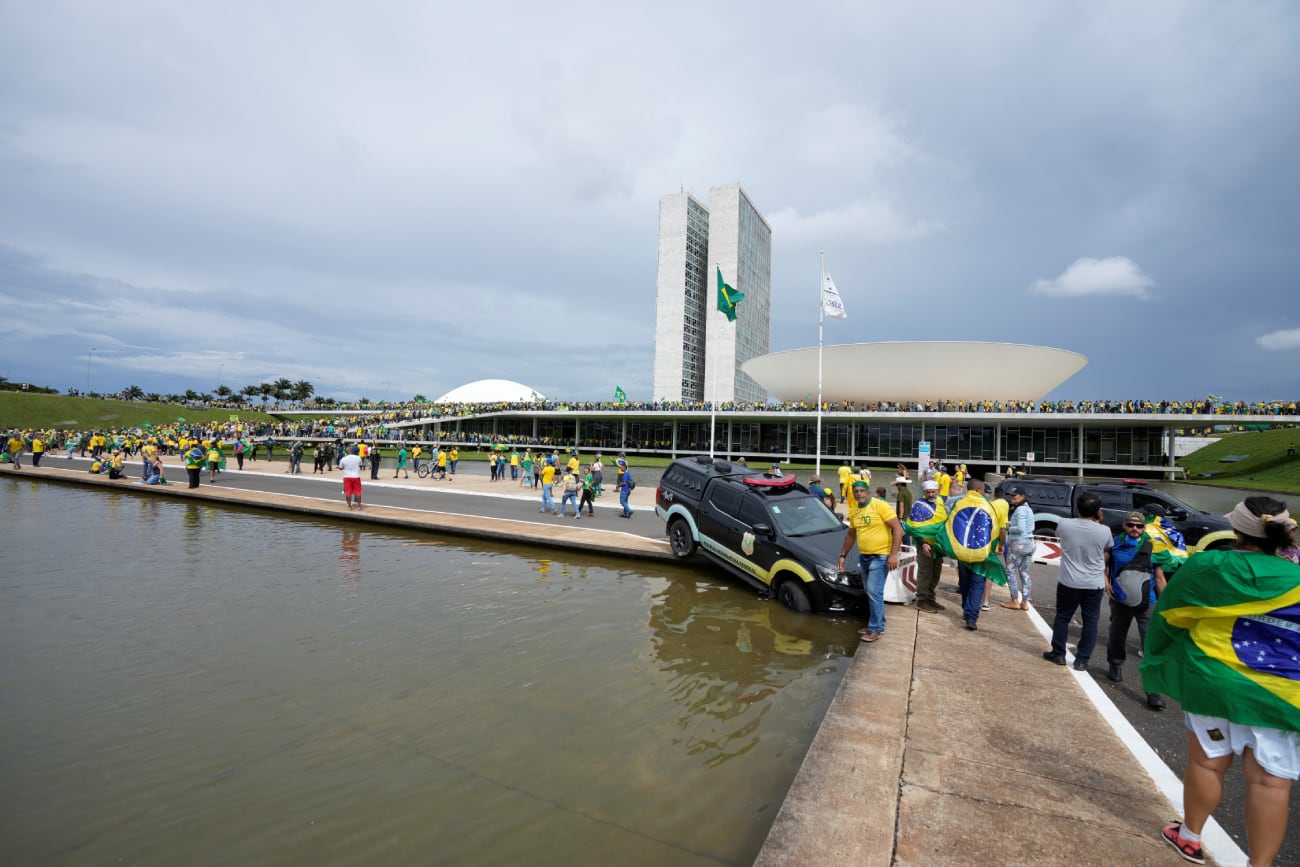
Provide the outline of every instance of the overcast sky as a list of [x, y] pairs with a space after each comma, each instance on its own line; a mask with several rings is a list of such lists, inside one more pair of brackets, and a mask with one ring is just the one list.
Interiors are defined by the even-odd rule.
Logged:
[[0, 372], [11, 380], [82, 389], [111, 392], [133, 384], [161, 394], [302, 378], [339, 400], [432, 398], [475, 378], [512, 378], [559, 399], [651, 398], [658, 197], [684, 189], [707, 201], [709, 187], [739, 181], [773, 227], [772, 351], [817, 345], [818, 253], [823, 250], [849, 316], [826, 323], [826, 344], [913, 339], [982, 339], [1060, 346], [1090, 360], [1054, 397], [1297, 398], [1300, 360], [1300, 5], [1293, 2], [865, 2], [612, 3], [62, 2], [0, 3]]

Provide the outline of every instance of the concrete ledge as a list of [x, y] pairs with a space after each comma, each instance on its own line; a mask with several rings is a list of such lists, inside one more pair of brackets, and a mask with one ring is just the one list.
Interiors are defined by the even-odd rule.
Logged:
[[520, 544], [543, 544], [550, 547], [648, 560], [676, 560], [666, 541], [609, 530], [562, 524], [543, 526], [523, 521], [435, 511], [368, 505], [361, 511], [349, 511], [341, 500], [295, 496], [263, 492], [244, 491], [206, 484], [194, 489], [175, 483], [164, 486], [143, 485], [135, 478], [114, 479], [82, 471], [43, 466], [15, 470], [10, 467], [0, 467], [0, 476], [34, 481], [76, 485], [144, 497], [165, 497], [184, 500], [212, 501], [277, 512], [334, 518], [360, 524], [391, 526]]
[[860, 645], [754, 864], [768, 867], [819, 864], [891, 865], [893, 859], [910, 698], [918, 616], [915, 608], [889, 607], [886, 633], [877, 643]]

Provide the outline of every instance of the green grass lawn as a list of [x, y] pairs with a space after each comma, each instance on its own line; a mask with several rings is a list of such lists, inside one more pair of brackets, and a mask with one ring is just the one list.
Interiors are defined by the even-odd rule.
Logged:
[[[1186, 470], [1189, 481], [1210, 485], [1253, 488], [1258, 490], [1292, 494], [1300, 493], [1300, 456], [1287, 456], [1287, 449], [1293, 445], [1300, 451], [1300, 431], [1295, 428], [1282, 428], [1266, 431], [1225, 434], [1218, 441], [1179, 460], [1179, 465]], [[1224, 463], [1220, 459], [1232, 456], [1244, 456], [1242, 460]]]
[[0, 395], [0, 428], [84, 430], [98, 428], [133, 428], [149, 423], [160, 426], [176, 423], [180, 417], [191, 423], [226, 422], [235, 414], [242, 419], [265, 421], [272, 416], [256, 412], [240, 412], [228, 409], [200, 409], [179, 405], [64, 396], [55, 394], [42, 394], [2, 391]]

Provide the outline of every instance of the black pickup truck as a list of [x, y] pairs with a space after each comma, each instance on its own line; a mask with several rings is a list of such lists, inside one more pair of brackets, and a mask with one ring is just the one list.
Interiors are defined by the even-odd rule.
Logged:
[[1124, 518], [1130, 511], [1141, 510], [1153, 503], [1162, 506], [1168, 518], [1184, 536], [1188, 553], [1208, 549], [1229, 547], [1234, 543], [1235, 537], [1227, 521], [1221, 516], [1200, 511], [1140, 481], [1076, 483], [1051, 478], [1020, 477], [1007, 480], [1007, 484], [1017, 484], [1025, 490], [1028, 504], [1034, 511], [1036, 534], [1056, 536], [1056, 526], [1061, 518], [1075, 516], [1078, 499], [1085, 494], [1095, 494], [1101, 500], [1103, 521], [1117, 534]]
[[824, 504], [791, 476], [775, 477], [705, 456], [678, 459], [666, 468], [656, 492], [656, 512], [665, 522], [670, 548], [679, 559], [692, 558], [697, 552], [758, 589], [768, 593], [793, 611], [849, 611], [865, 605], [865, 592], [854, 560], [847, 572], [837, 571], [837, 559], [846, 535], [844, 525]]

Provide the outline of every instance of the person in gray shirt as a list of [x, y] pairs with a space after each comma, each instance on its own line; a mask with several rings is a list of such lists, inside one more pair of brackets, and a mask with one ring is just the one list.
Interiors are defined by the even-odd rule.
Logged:
[[1058, 665], [1066, 665], [1066, 644], [1070, 622], [1076, 610], [1080, 610], [1083, 624], [1076, 650], [1074, 669], [1085, 672], [1096, 643], [1100, 608], [1103, 597], [1111, 593], [1108, 566], [1113, 539], [1109, 528], [1103, 523], [1100, 498], [1093, 494], [1085, 494], [1079, 498], [1076, 506], [1079, 518], [1061, 519], [1057, 529], [1061, 550], [1061, 560], [1056, 593], [1056, 613], [1053, 625], [1051, 649], [1043, 654], [1044, 658]]

